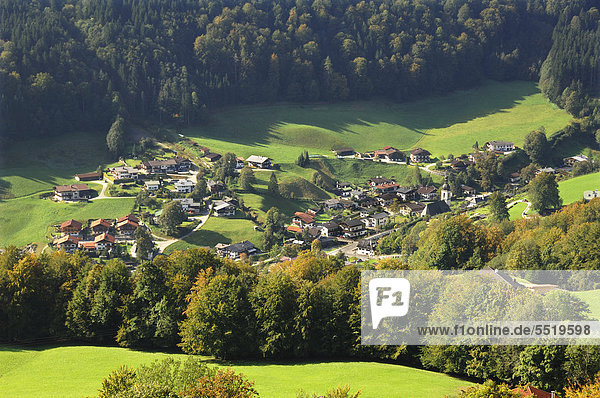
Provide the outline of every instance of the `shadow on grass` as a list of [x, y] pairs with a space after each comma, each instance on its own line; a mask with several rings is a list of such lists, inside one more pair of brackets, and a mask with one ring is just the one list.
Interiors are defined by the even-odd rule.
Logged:
[[284, 138], [278, 130], [287, 124], [307, 125], [325, 129], [338, 133], [360, 134], [352, 126], [365, 127], [377, 125], [382, 123], [396, 125], [418, 134], [424, 134], [426, 130], [443, 128], [501, 112], [514, 107], [528, 96], [539, 93], [535, 83], [522, 81], [504, 82], [489, 81], [476, 88], [404, 103], [396, 103], [388, 101], [353, 102], [326, 104], [290, 104], [245, 106], [235, 107], [217, 113], [210, 124], [205, 126], [185, 130], [186, 135], [198, 138], [209, 138], [231, 143], [249, 146], [264, 147], [269, 146], [271, 141]]

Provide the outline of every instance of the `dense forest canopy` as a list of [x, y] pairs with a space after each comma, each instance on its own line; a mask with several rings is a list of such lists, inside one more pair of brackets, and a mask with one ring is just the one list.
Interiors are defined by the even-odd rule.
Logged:
[[51, 134], [70, 129], [97, 129], [106, 131], [118, 113], [127, 118], [155, 118], [157, 122], [197, 122], [205, 116], [205, 109], [230, 104], [285, 100], [295, 101], [340, 100], [381, 96], [400, 101], [478, 84], [483, 79], [538, 79], [542, 74], [542, 86], [550, 98], [576, 113], [594, 114], [587, 97], [598, 92], [598, 0], [389, 0], [363, 1], [351, 0], [251, 0], [247, 1], [187, 0], [0, 0], [0, 129], [14, 135]]

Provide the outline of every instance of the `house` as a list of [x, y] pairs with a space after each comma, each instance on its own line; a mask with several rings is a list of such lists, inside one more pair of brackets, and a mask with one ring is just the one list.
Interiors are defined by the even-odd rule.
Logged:
[[377, 201], [379, 202], [380, 206], [385, 206], [383, 207], [390, 206], [396, 199], [397, 201], [398, 197], [395, 193], [386, 193], [381, 195], [377, 197]]
[[344, 147], [342, 148], [341, 148], [333, 150], [336, 156], [340, 157], [349, 156], [354, 156], [355, 154], [355, 152], [353, 148], [349, 147]]
[[473, 195], [475, 196], [470, 196], [465, 199], [468, 204], [467, 207], [471, 208], [483, 203], [487, 200], [487, 197], [483, 195]]
[[65, 235], [57, 239], [52, 243], [60, 250], [63, 250], [68, 253], [73, 253], [77, 249], [79, 242], [79, 238], [71, 235]]
[[258, 168], [261, 169], [270, 169], [272, 165], [271, 163], [271, 159], [267, 157], [254, 155], [252, 155], [246, 159], [247, 163], [252, 167]]
[[364, 208], [376, 207], [378, 204], [377, 200], [375, 198], [367, 196], [368, 197], [365, 197], [359, 201], [360, 206], [361, 206]]
[[54, 187], [54, 199], [58, 201], [69, 201], [86, 200], [92, 197], [95, 191], [90, 188], [87, 184], [72, 184], [70, 185], [63, 185]]
[[178, 193], [190, 193], [193, 191], [195, 184], [193, 181], [185, 179], [179, 179], [181, 180], [176, 180], [174, 184], [175, 190]]
[[350, 220], [344, 221], [339, 224], [342, 231], [344, 237], [349, 238], [355, 238], [366, 234], [367, 232], [363, 222], [355, 219], [356, 220]]
[[518, 183], [520, 180], [521, 182], [521, 177], [520, 173], [516, 172], [509, 174], [509, 181], [512, 183]]
[[386, 212], [382, 212], [374, 214], [362, 219], [362, 221], [365, 225], [366, 227], [370, 228], [374, 228], [385, 225], [388, 222], [389, 218], [389, 214]]
[[236, 169], [242, 169], [245, 165], [245, 161], [243, 157], [236, 157]]
[[462, 172], [467, 170], [468, 164], [464, 161], [462, 159], [456, 158], [455, 159], [451, 161], [450, 165], [453, 170], [457, 172]]
[[511, 390], [519, 395], [523, 398], [557, 398], [555, 392], [547, 392], [531, 386], [527, 385], [527, 386], [518, 387]]
[[422, 212], [422, 216], [435, 216], [450, 211], [450, 208], [448, 204], [444, 201], [437, 201], [425, 204], [425, 207]]
[[352, 188], [352, 184], [348, 182], [338, 182], [340, 181], [336, 182], [336, 188], [339, 189], [343, 190], [346, 189], [350, 189]]
[[236, 208], [233, 204], [220, 200], [218, 200], [213, 202], [213, 214], [217, 217], [223, 217], [234, 216], [236, 212]]
[[397, 196], [401, 198], [403, 202], [404, 201], [407, 201], [413, 199], [416, 195], [416, 190], [412, 188], [406, 187], [399, 187], [397, 191]]
[[202, 203], [196, 202], [191, 198], [179, 198], [173, 200], [179, 202], [184, 212], [192, 214], [199, 214], [203, 207]]
[[432, 160], [430, 158], [431, 154], [430, 152], [424, 149], [420, 148], [416, 148], [410, 151], [410, 158], [411, 162], [416, 163], [428, 163]]
[[221, 155], [219, 154], [213, 153], [209, 153], [205, 155], [205, 158], [210, 162], [214, 162], [218, 161], [221, 157]]
[[78, 181], [88, 181], [101, 180], [103, 177], [103, 173], [91, 172], [93, 173], [88, 173], [76, 174], [74, 178]]
[[404, 160], [404, 154], [397, 149], [390, 146], [386, 146], [381, 150], [374, 150], [374, 157], [377, 159], [381, 159], [389, 161], [393, 161], [398, 162]]
[[340, 232], [340, 228], [339, 224], [333, 221], [329, 221], [331, 222], [324, 223], [320, 225], [321, 229], [321, 235], [327, 237], [337, 236]]
[[120, 166], [118, 167], [110, 168], [109, 171], [111, 175], [116, 179], [120, 180], [125, 179], [131, 179], [135, 180], [139, 179], [140, 170], [136, 168], [127, 166]]
[[119, 234], [129, 237], [133, 235], [135, 231], [139, 226], [139, 221], [137, 222], [129, 219], [125, 219], [117, 222], [116, 229], [117, 230]]
[[580, 155], [568, 157], [563, 159], [564, 164], [570, 166], [572, 166], [577, 163], [581, 162], [588, 161], [588, 157], [582, 154]]
[[149, 173], [157, 173], [182, 172], [189, 171], [192, 165], [191, 160], [179, 157], [172, 158], [159, 160], [144, 161], [141, 166], [144, 169]]
[[368, 217], [376, 212], [374, 209], [370, 209], [362, 207], [358, 209], [360, 218], [364, 218]]
[[551, 167], [544, 167], [546, 168], [541, 168], [537, 170], [536, 170], [535, 174], [538, 175], [542, 173], [555, 174], [557, 170]]
[[596, 198], [600, 198], [600, 190], [595, 190], [593, 191], [584, 191], [583, 196], [583, 200], [586, 201], [586, 202]]
[[117, 219], [117, 223], [124, 222], [122, 221], [129, 220], [139, 224], [139, 218], [136, 216], [132, 214], [127, 214], [129, 215], [123, 216]]
[[400, 187], [397, 183], [393, 182], [389, 183], [386, 183], [378, 185], [374, 187], [374, 190], [381, 193], [393, 193], [397, 192]]
[[461, 184], [461, 190], [462, 190], [464, 195], [473, 195], [476, 193], [476, 189], [474, 188], [463, 184], [462, 186]]
[[63, 235], [78, 235], [81, 233], [82, 227], [82, 223], [73, 219], [70, 219], [60, 224], [60, 230]]
[[329, 199], [322, 202], [321, 203], [322, 208], [330, 211], [332, 210], [336, 210], [341, 209], [344, 207], [339, 199]]
[[509, 152], [514, 150], [514, 144], [513, 142], [503, 141], [490, 141], [485, 143], [485, 147], [487, 151], [498, 152], [503, 152], [501, 153]]
[[422, 186], [418, 188], [415, 195], [424, 200], [432, 200], [436, 199], [437, 195], [437, 189], [433, 186]]
[[156, 181], [152, 180], [153, 181], [145, 181], [144, 184], [146, 190], [149, 191], [158, 191], [160, 188], [160, 181]]
[[217, 193], [223, 191], [225, 187], [224, 188], [224, 184], [221, 181], [209, 180], [207, 182], [207, 187], [211, 194]]
[[368, 180], [369, 185], [372, 187], [385, 184], [393, 183], [394, 181], [390, 179], [379, 176], [378, 177], [372, 178]]
[[358, 242], [357, 249], [357, 253], [358, 255], [369, 256], [374, 256], [377, 248], [378, 242], [376, 239], [362, 239]]
[[115, 242], [115, 238], [114, 236], [107, 233], [104, 233], [99, 235], [94, 238], [95, 249], [98, 251], [107, 250], [113, 247], [113, 246]]
[[235, 260], [241, 258], [242, 255], [250, 256], [257, 253], [258, 251], [254, 245], [250, 242], [246, 240], [241, 242], [226, 246], [222, 245], [218, 248], [215, 246], [219, 255], [223, 257], [228, 257]]
[[297, 225], [293, 224], [291, 225], [290, 225], [285, 229], [289, 232], [294, 233], [302, 233], [303, 229], [303, 228]]
[[360, 190], [350, 190], [349, 193], [350, 198], [356, 200], [361, 200], [365, 198], [366, 196], [364, 191]]
[[424, 210], [426, 205], [422, 203], [417, 202], [415, 203], [408, 203], [402, 204], [399, 210], [402, 215], [409, 216], [421, 216], [423, 211]]
[[97, 235], [108, 232], [111, 226], [111, 224], [106, 220], [102, 219], [98, 219], [93, 221], [90, 223], [90, 229], [93, 235]]
[[314, 222], [314, 217], [304, 212], [295, 212], [294, 216], [292, 219], [292, 223], [301, 227], [313, 226]]

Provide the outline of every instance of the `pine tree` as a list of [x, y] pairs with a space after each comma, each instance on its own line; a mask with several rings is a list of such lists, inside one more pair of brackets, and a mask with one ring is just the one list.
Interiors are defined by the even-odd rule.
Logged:
[[280, 193], [278, 181], [278, 180], [274, 171], [270, 177], [270, 179], [268, 185], [268, 192], [272, 195], [278, 196]]

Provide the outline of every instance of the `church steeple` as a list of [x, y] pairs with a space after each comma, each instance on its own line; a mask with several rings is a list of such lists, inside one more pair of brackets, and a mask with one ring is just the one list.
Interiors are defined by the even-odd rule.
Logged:
[[446, 202], [446, 203], [449, 207], [451, 202], [452, 193], [449, 186], [447, 180], [447, 176], [444, 181], [444, 183], [441, 189], [441, 200]]

